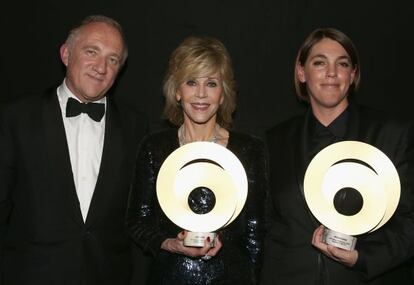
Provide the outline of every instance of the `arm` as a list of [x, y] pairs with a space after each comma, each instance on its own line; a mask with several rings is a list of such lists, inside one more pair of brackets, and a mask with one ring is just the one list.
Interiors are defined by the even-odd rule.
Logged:
[[392, 218], [381, 228], [374, 232], [360, 238], [359, 243], [357, 241], [358, 259], [354, 267], [357, 270], [363, 272], [365, 276], [369, 279], [400, 265], [414, 255], [414, 126], [411, 124], [404, 128], [401, 136], [395, 137], [398, 141], [394, 150], [395, 155], [391, 158], [398, 172], [401, 185], [401, 194], [398, 207]]
[[168, 236], [165, 230], [159, 227], [159, 212], [156, 194], [156, 180], [160, 162], [157, 162], [151, 150], [154, 146], [149, 143], [147, 137], [142, 141], [137, 154], [133, 180], [131, 185], [130, 194], [128, 205], [126, 223], [128, 231], [133, 241], [139, 245], [144, 251], [150, 253], [153, 257], [158, 254], [161, 244]]
[[263, 141], [257, 140], [251, 151], [251, 157], [250, 155], [251, 164], [247, 170], [246, 168], [249, 184], [249, 192], [245, 207], [245, 232], [244, 236], [246, 240], [245, 244], [251, 265], [254, 270], [256, 280], [258, 280], [262, 263], [263, 246], [265, 230], [265, 206], [268, 195], [268, 176], [267, 155]]

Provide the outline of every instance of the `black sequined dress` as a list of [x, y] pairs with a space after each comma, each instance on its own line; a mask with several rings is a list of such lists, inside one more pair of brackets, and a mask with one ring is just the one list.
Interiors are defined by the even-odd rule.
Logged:
[[258, 284], [257, 279], [261, 262], [261, 251], [264, 232], [264, 208], [267, 190], [266, 159], [264, 145], [261, 140], [253, 136], [231, 131], [227, 147], [240, 159], [246, 171], [248, 179], [248, 195], [246, 203], [239, 216], [228, 226], [218, 231], [223, 246], [217, 255], [209, 260], [204, 260], [171, 253], [160, 249], [162, 242], [168, 238], [174, 238], [182, 230], [169, 220], [161, 210], [156, 195], [156, 180], [158, 172], [163, 162], [179, 145], [176, 129], [171, 129], [148, 135], [143, 141], [137, 156], [135, 175], [129, 204], [127, 222], [129, 231], [134, 241], [145, 251], [150, 253], [154, 258], [150, 271], [148, 284]]

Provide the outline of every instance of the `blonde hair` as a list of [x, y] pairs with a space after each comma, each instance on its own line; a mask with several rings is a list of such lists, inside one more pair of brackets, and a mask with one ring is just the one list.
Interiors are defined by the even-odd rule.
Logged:
[[222, 93], [223, 101], [218, 110], [217, 117], [217, 123], [226, 128], [232, 127], [232, 115], [235, 110], [236, 102], [236, 83], [234, 79], [234, 73], [232, 68], [231, 59], [226, 48], [218, 39], [210, 37], [196, 37], [192, 36], [185, 39], [172, 53], [169, 62], [167, 72], [164, 79], [163, 92], [166, 99], [164, 110], [164, 116], [172, 123], [177, 126], [183, 124], [183, 112], [180, 105], [176, 100], [176, 95], [179, 85], [187, 80], [203, 76], [209, 76], [218, 72], [222, 80]]

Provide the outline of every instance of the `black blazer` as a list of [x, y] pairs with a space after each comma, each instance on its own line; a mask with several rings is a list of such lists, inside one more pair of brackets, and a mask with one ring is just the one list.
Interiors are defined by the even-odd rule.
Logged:
[[135, 116], [120, 108], [108, 97], [104, 143], [100, 169], [96, 185], [86, 221], [83, 221], [73, 179], [64, 127], [56, 92], [52, 92], [42, 97], [32, 97], [19, 100], [6, 107], [0, 115], [0, 230], [0, 284], [57, 284], [127, 284], [132, 273], [130, 244], [124, 229], [124, 222], [130, 182], [137, 144], [146, 131], [146, 120], [140, 115]]
[[304, 115], [279, 124], [267, 132], [267, 141], [269, 150], [271, 195], [269, 207], [269, 231], [266, 238], [264, 267], [262, 271], [262, 284], [366, 284], [364, 280], [371, 280], [372, 284], [412, 284], [407, 271], [398, 270], [398, 275], [391, 276], [392, 271], [388, 274], [382, 274], [393, 269], [408, 259], [414, 252], [414, 135], [413, 126], [401, 121], [395, 120], [381, 113], [351, 104], [349, 108], [349, 115], [346, 134], [344, 140], [356, 140], [368, 143], [380, 149], [392, 160], [398, 171], [401, 182], [401, 198], [397, 211], [385, 226], [370, 234], [358, 236], [357, 247], [359, 258], [356, 265], [350, 269], [328, 258], [312, 247], [311, 242], [312, 234], [319, 224], [309, 211], [303, 195], [303, 178], [310, 159], [306, 151], [308, 139], [309, 121], [312, 115], [310, 110]]

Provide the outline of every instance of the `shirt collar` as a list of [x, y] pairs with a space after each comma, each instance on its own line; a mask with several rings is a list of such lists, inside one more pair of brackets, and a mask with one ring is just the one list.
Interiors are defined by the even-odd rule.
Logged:
[[336, 118], [326, 127], [323, 125], [313, 116], [314, 120], [315, 131], [317, 132], [325, 130], [327, 130], [333, 135], [338, 138], [342, 138], [345, 136], [347, 127], [347, 123], [349, 115], [349, 111], [347, 107], [337, 118]]
[[[71, 92], [66, 83], [66, 78], [65, 78], [62, 83], [57, 89], [58, 100], [62, 110], [62, 115], [66, 117], [66, 106], [68, 98], [73, 98], [78, 101], [81, 101]], [[93, 102], [96, 103], [104, 103], [105, 105], [105, 110], [106, 108], [106, 104], [107, 100], [106, 96], [96, 101]]]

